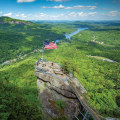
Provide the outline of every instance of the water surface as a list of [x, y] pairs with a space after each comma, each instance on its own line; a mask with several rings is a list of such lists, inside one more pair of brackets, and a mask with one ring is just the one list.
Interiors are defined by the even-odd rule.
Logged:
[[69, 34], [67, 34], [65, 35], [66, 39], [71, 39], [72, 36], [80, 32], [81, 31], [88, 29], [89, 28], [77, 28], [77, 30]]
[[[88, 29], [89, 28], [77, 28], [77, 30], [69, 34], [65, 34], [66, 39], [69, 39], [70, 40], [72, 36], [80, 32], [81, 31]], [[55, 43], [57, 43], [61, 40], [57, 39], [59, 40], [55, 40]]]

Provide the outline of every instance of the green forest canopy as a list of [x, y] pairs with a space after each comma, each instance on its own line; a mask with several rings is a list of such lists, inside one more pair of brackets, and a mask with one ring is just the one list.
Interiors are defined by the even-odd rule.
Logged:
[[[9, 24], [0, 24], [0, 58], [2, 58], [0, 62], [2, 62], [5, 60], [15, 58], [19, 53], [24, 52], [28, 53], [34, 49], [41, 48], [42, 41], [47, 39], [51, 40], [60, 39], [62, 40], [58, 43], [58, 49], [54, 50], [46, 50], [44, 56], [46, 60], [56, 62], [62, 65], [64, 69], [68, 72], [72, 70], [77, 78], [85, 88], [87, 92], [85, 96], [91, 106], [95, 108], [102, 116], [108, 117], [118, 117], [119, 119], [120, 113], [120, 66], [120, 48], [120, 35], [118, 30], [120, 26], [116, 23], [100, 23], [87, 23], [75, 22], [77, 23], [62, 24], [60, 28], [60, 24], [56, 25], [52, 24], [39, 24], [33, 23], [29, 25]], [[24, 59], [10, 65], [3, 66], [0, 70], [0, 106], [0, 119], [6, 120], [13, 119], [29, 119], [34, 120], [39, 119], [43, 120], [44, 116], [42, 112], [42, 103], [38, 100], [37, 93], [36, 82], [36, 78], [34, 74], [34, 65], [35, 61], [41, 57], [41, 53], [38, 52], [28, 56]], [[72, 37], [72, 40], [66, 40], [64, 37], [64, 33], [69, 33], [75, 29], [75, 28], [80, 26], [85, 27], [86, 25], [89, 29], [81, 32]], [[117, 62], [112, 62], [102, 61], [99, 57], [112, 59]], [[71, 25], [72, 25], [72, 30], [69, 30]], [[87, 55], [96, 56], [94, 58]], [[39, 105], [41, 109], [37, 109]], [[93, 41], [94, 37], [96, 39]], [[23, 113], [27, 113], [27, 115]]]

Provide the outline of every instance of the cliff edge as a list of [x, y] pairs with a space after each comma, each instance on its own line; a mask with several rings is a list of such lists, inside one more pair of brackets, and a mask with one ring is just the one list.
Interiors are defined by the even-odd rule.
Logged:
[[[61, 116], [66, 116], [71, 120], [74, 118], [74, 115], [78, 115], [79, 113], [82, 109], [82, 107], [79, 102], [77, 98], [67, 80], [70, 79], [70, 76], [66, 75], [64, 72], [64, 71], [61, 66], [55, 63], [51, 62], [47, 62], [40, 60], [36, 63], [35, 72], [35, 74], [37, 78], [37, 89], [38, 87], [39, 98], [42, 102], [44, 108], [45, 114], [49, 114], [46, 118], [46, 120], [48, 120], [49, 115], [50, 116], [52, 117]], [[76, 85], [78, 90], [79, 90], [83, 93], [86, 92], [86, 91], [80, 83], [75, 77], [73, 80], [73, 81], [75, 85]]]

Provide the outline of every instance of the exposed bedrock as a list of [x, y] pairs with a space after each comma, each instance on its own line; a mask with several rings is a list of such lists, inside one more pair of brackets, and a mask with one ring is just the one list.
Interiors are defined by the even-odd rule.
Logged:
[[[46, 120], [48, 120], [48, 117], [51, 116], [53, 117], [58, 116], [64, 115], [68, 117], [71, 120], [75, 117], [73, 116], [79, 114], [79, 112], [82, 108], [77, 98], [69, 84], [67, 80], [68, 79], [70, 79], [68, 75], [67, 77], [66, 73], [65, 75], [60, 65], [57, 64], [52, 62], [46, 62], [38, 61], [36, 65], [35, 74], [37, 78], [37, 84], [39, 96], [39, 98], [42, 102], [45, 112], [45, 114], [49, 114], [50, 115], [46, 117]], [[75, 79], [73, 80], [79, 90], [81, 90], [82, 93], [86, 92], [85, 90], [77, 79]]]

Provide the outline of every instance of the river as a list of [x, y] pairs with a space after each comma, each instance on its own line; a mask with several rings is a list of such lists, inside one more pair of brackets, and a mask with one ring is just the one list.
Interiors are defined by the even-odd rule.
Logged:
[[[72, 36], [80, 32], [81, 31], [88, 29], [89, 28], [77, 28], [77, 30], [69, 34], [65, 34], [66, 39], [69, 39], [70, 40]], [[59, 40], [55, 40], [55, 43], [57, 43], [61, 40], [57, 39]]]
[[77, 28], [77, 30], [69, 34], [67, 34], [65, 35], [66, 39], [71, 39], [72, 36], [80, 32], [81, 31], [88, 29], [89, 28]]

